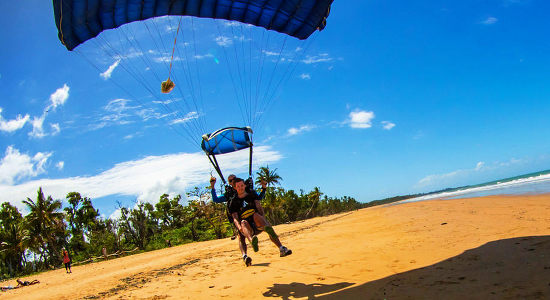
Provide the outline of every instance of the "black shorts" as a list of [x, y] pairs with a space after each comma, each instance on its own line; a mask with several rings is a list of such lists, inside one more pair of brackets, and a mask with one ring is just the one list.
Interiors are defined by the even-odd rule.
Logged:
[[258, 229], [255, 223], [253, 215], [252, 215], [247, 218], [246, 218], [242, 220], [246, 220], [250, 225], [253, 231], [253, 234], [256, 235], [257, 235], [263, 231], [259, 229]]

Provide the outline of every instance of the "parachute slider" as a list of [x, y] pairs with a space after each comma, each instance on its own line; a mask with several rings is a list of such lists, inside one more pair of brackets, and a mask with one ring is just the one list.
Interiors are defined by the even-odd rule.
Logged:
[[166, 94], [171, 92], [174, 88], [175, 87], [175, 83], [170, 80], [170, 78], [166, 79], [168, 80], [162, 82], [161, 85], [161, 92]]

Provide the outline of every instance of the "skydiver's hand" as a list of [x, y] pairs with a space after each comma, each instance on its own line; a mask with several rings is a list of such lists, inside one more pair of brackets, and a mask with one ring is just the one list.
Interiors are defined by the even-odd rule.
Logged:
[[261, 180], [260, 182], [263, 189], [265, 189], [267, 185], [266, 181], [265, 180]]
[[212, 189], [215, 187], [216, 179], [215, 177], [211, 177], [210, 180], [210, 185]]

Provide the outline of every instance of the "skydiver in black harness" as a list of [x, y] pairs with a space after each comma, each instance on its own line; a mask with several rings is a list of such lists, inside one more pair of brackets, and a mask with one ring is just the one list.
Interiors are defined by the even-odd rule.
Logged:
[[229, 211], [233, 218], [235, 225], [241, 234], [249, 240], [255, 252], [259, 251], [258, 239], [256, 235], [263, 231], [265, 231], [269, 236], [271, 240], [279, 249], [281, 258], [282, 257], [292, 254], [291, 250], [283, 246], [273, 228], [263, 215], [264, 213], [258, 195], [254, 193], [250, 193], [246, 191], [246, 184], [242, 179], [237, 178], [233, 180], [233, 184], [237, 192], [237, 196], [232, 199], [230, 203], [228, 203]]
[[[232, 174], [228, 176], [228, 180], [229, 186], [226, 186], [224, 195], [219, 197], [216, 195], [215, 186], [216, 178], [211, 177], [210, 181], [211, 187], [212, 200], [217, 203], [227, 202], [227, 214], [228, 220], [234, 232], [234, 237], [232, 237], [233, 240], [237, 234], [239, 238], [239, 246], [246, 266], [251, 266], [252, 258], [247, 255], [247, 248], [245, 236], [237, 229], [235, 228], [235, 224], [232, 216], [229, 212], [229, 205], [233, 202], [231, 201], [237, 197], [237, 192], [235, 189], [235, 184], [234, 180], [236, 176]], [[259, 196], [248, 184], [247, 186], [247, 191], [252, 194], [255, 194], [259, 199], [263, 199], [266, 190], [265, 186], [265, 182], [262, 182], [262, 190]]]

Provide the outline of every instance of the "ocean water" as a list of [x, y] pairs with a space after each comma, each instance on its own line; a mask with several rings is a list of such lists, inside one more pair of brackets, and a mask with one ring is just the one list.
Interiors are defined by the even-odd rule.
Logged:
[[476, 197], [495, 195], [509, 195], [532, 194], [537, 194], [550, 193], [550, 170], [537, 172], [490, 182], [481, 184], [454, 189], [444, 192], [426, 195], [401, 201], [400, 203], [412, 202], [425, 200], [438, 199], [452, 199]]

